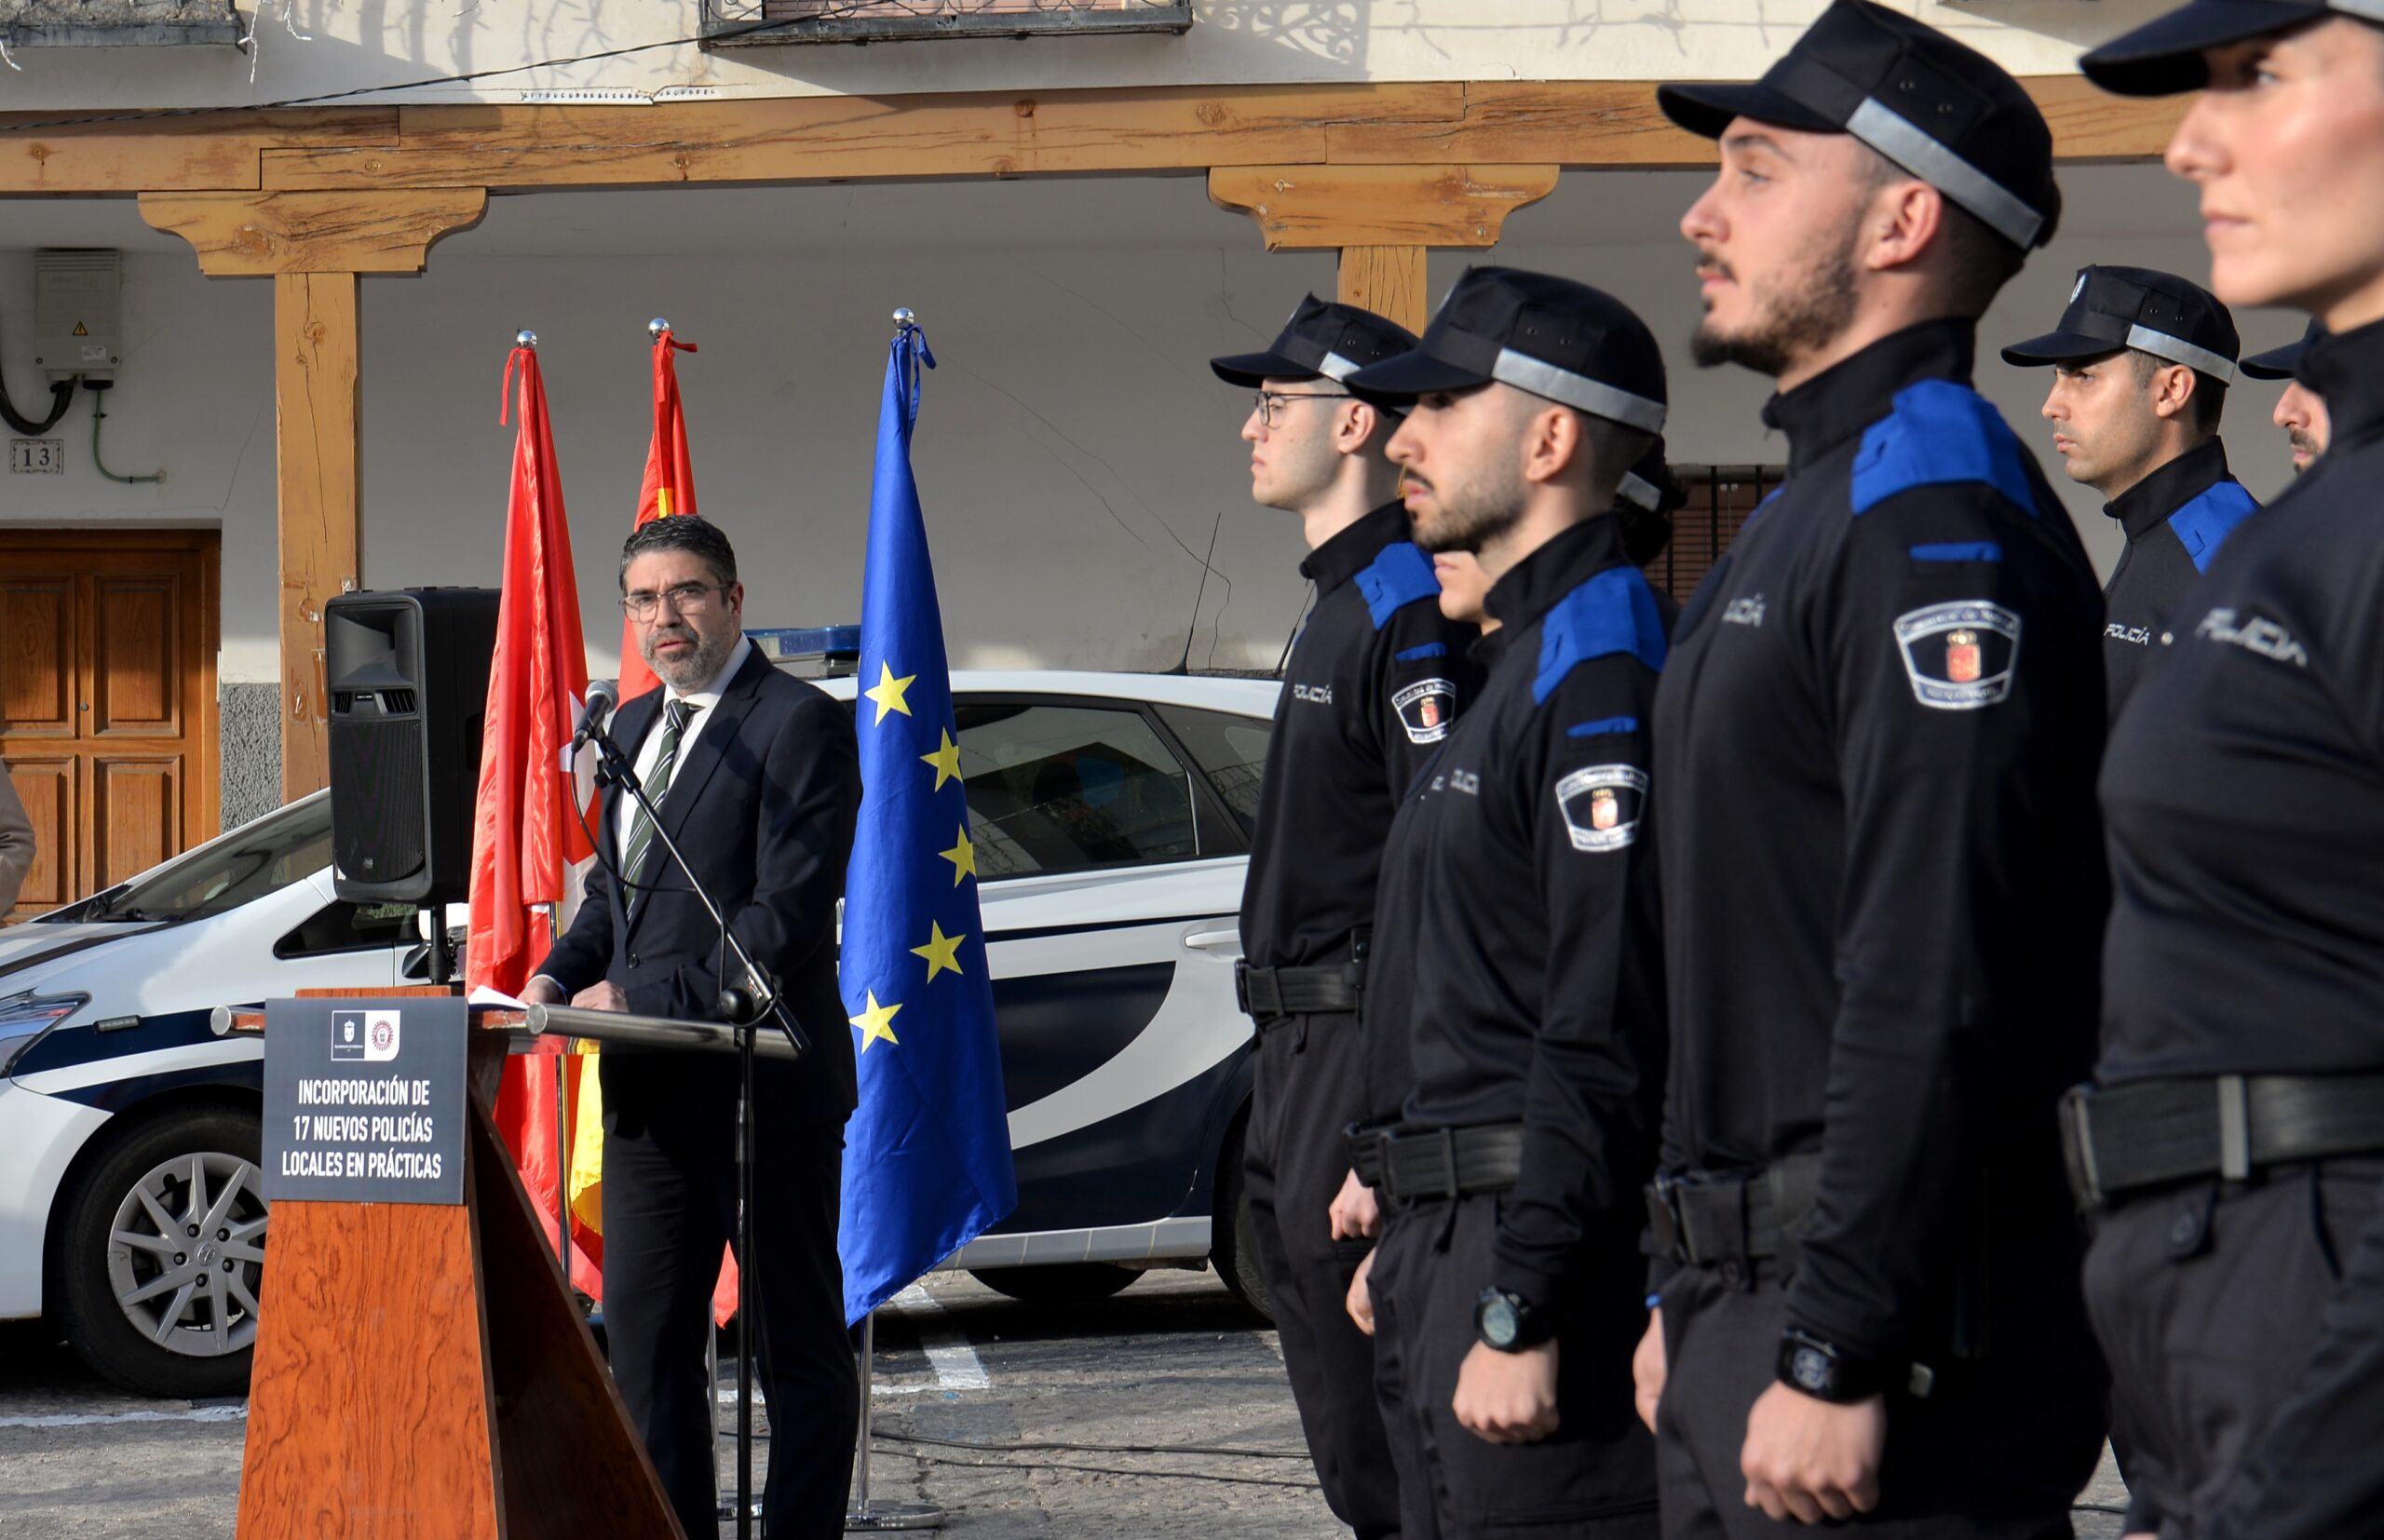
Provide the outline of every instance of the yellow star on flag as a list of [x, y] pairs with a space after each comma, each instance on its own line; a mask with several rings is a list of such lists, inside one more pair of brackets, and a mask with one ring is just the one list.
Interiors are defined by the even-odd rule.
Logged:
[[867, 1007], [863, 1014], [848, 1018], [849, 1023], [862, 1030], [863, 1037], [860, 1049], [865, 1054], [873, 1041], [882, 1039], [891, 1044], [897, 1044], [898, 1040], [890, 1029], [890, 1020], [903, 1006], [899, 1003], [882, 1006], [876, 1001], [873, 992], [866, 992]]
[[892, 674], [890, 665], [881, 660], [881, 679], [878, 684], [862, 693], [877, 705], [877, 711], [874, 724], [882, 724], [889, 711], [898, 711], [906, 716], [912, 714], [904, 697], [904, 691], [916, 679], [915, 675], [898, 678]]
[[928, 980], [930, 984], [941, 970], [962, 973], [957, 958], [957, 950], [966, 939], [966, 934], [949, 937], [942, 933], [939, 923], [931, 921], [931, 939], [926, 945], [909, 950], [914, 954], [928, 960], [929, 966]]
[[952, 739], [948, 729], [941, 733], [941, 745], [938, 750], [927, 755], [920, 756], [921, 761], [935, 767], [937, 774], [933, 789], [940, 791], [948, 781], [960, 777], [961, 771], [958, 747]]
[[974, 847], [967, 834], [965, 825], [958, 829], [956, 847], [938, 853], [944, 858], [953, 862], [955, 869], [955, 888], [964, 877], [977, 876]]

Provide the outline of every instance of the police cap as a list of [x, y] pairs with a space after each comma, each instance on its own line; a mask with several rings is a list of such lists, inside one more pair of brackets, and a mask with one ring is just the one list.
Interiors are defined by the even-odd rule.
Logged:
[[2209, 79], [2201, 50], [2288, 31], [2337, 14], [2384, 25], [2384, 4], [2377, 0], [2193, 0], [2085, 54], [2079, 61], [2081, 72], [2105, 89], [2117, 94], [2144, 97], [2172, 95], [2204, 88]]
[[1311, 294], [1305, 297], [1266, 352], [1213, 358], [1210, 366], [1220, 379], [1236, 385], [1258, 387], [1268, 378], [1297, 380], [1323, 377], [1344, 382], [1353, 372], [1415, 347], [1416, 337], [1396, 323], [1364, 309], [1345, 304], [1322, 302]]
[[2223, 385], [2234, 383], [2240, 348], [2239, 333], [2227, 308], [2203, 289], [2181, 277], [2153, 270], [2097, 264], [2079, 269], [2070, 300], [2053, 331], [2001, 349], [2004, 361], [2016, 365], [2056, 364], [2132, 349], [2193, 369]]
[[2250, 378], [2269, 381], [2293, 377], [2304, 353], [2310, 344], [2324, 333], [2323, 324], [2313, 317], [2308, 324], [2302, 336], [2288, 344], [2242, 358], [2240, 367], [2242, 372]]
[[1389, 405], [1402, 404], [1427, 393], [1464, 390], [1499, 381], [1531, 394], [1649, 433], [1660, 433], [1667, 413], [1664, 369], [1659, 344], [1640, 317], [1618, 299], [1590, 286], [1547, 275], [1497, 267], [1470, 267], [1453, 287], [1416, 349], [1352, 374], [1343, 382], [1357, 395]]
[[2053, 178], [2052, 135], [2041, 114], [2016, 79], [1991, 60], [1924, 23], [1864, 0], [1836, 0], [1756, 83], [1663, 85], [1657, 95], [1663, 112], [1677, 126], [1706, 138], [1718, 138], [1738, 116], [1809, 132], [1846, 132], [1930, 186], [2025, 251], [2052, 238], [2061, 205]]

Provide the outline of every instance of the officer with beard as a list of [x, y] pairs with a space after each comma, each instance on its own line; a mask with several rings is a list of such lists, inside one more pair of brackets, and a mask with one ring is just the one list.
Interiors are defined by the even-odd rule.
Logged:
[[2064, 1180], [2054, 1111], [2065, 1080], [2093, 1055], [2098, 945], [2106, 890], [2093, 786], [2105, 722], [2101, 594], [2074, 527], [2025, 447], [1971, 384], [1977, 318], [2057, 219], [2050, 129], [2025, 90], [1994, 62], [1902, 13], [1840, 0], [1756, 84], [1662, 87], [1659, 101], [1676, 124], [1720, 142], [1720, 174], [1683, 219], [1703, 287], [1697, 360], [1736, 363], [1778, 381], [1764, 419], [1787, 437], [1789, 474], [1687, 604], [1659, 695], [1654, 745], [1673, 1047], [1660, 1179], [1650, 1205], [1664, 1262], [1638, 1363], [1641, 1406], [1659, 1434], [1667, 1534], [1753, 1536], [1832, 1520], [1894, 1535], [2037, 1536], [2060, 1533], [2103, 1444], [2103, 1381], [2078, 1288], [2079, 1236]]
[[1349, 1182], [1342, 1129], [1364, 1114], [1360, 1019], [1377, 864], [1397, 802], [1480, 681], [1465, 655], [1470, 632], [1442, 616], [1429, 561], [1410, 540], [1407, 514], [1393, 493], [1396, 472], [1383, 453], [1396, 418], [1346, 388], [1348, 375], [1412, 347], [1413, 334], [1367, 310], [1306, 297], [1268, 351], [1212, 359], [1218, 377], [1259, 393], [1240, 435], [1250, 445], [1253, 499], [1298, 517], [1311, 550], [1301, 570], [1317, 587], [1316, 605], [1290, 652], [1266, 765], [1240, 922], [1245, 954], [1236, 982], [1259, 1035], [1244, 1169], [1261, 1262], [1306, 1437], [1330, 1508], [1363, 1540], [1398, 1533], [1396, 1483], [1372, 1385], [1372, 1348], [1341, 1308], [1373, 1222], [1369, 1211], [1348, 1237], [1335, 1235], [1330, 1210], [1345, 1185], [1371, 1209], [1371, 1196]]
[[1499, 623], [1489, 677], [1404, 802], [1385, 853], [1375, 943], [1382, 987], [1369, 1002], [1369, 1037], [1406, 1045], [1403, 1116], [1371, 1153], [1388, 1215], [1357, 1313], [1372, 1308], [1383, 1412], [1398, 1454], [1403, 1533], [1416, 1537], [1651, 1536], [1656, 1533], [1653, 1444], [1629, 1414], [1628, 1366], [1638, 1318], [1637, 1189], [1652, 1168], [1663, 1038], [1646, 733], [1670, 614], [1628, 557], [1613, 506], [1622, 476], [1661, 432], [1666, 408], [1661, 355], [1643, 322], [1612, 296], [1560, 277], [1478, 267], [1458, 281], [1416, 350], [1349, 377], [1352, 390], [1413, 405], [1391, 445], [1420, 545], [1473, 551], [1493, 583], [1486, 606]]
[[2245, 376], [2264, 381], [2283, 380], [2288, 382], [2272, 412], [2271, 423], [2286, 433], [2295, 474], [2303, 474], [2324, 451], [2330, 435], [2330, 423], [2324, 399], [2296, 375], [2308, 345], [2324, 335], [2323, 325], [2314, 319], [2308, 323], [2303, 336], [2294, 342], [2242, 359], [2241, 370]]

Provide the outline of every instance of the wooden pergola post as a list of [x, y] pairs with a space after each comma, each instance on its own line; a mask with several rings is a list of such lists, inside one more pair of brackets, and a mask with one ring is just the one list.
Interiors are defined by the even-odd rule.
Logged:
[[1212, 167], [1208, 179], [1211, 200], [1256, 220], [1266, 250], [1338, 250], [1337, 297], [1421, 332], [1429, 317], [1426, 260], [1430, 248], [1483, 249], [1497, 244], [1509, 213], [1552, 192], [1561, 169], [1553, 165], [1444, 166], [1439, 165]]
[[436, 239], [479, 221], [487, 202], [484, 188], [445, 188], [384, 193], [152, 193], [141, 196], [142, 216], [151, 224], [189, 240], [208, 276], [269, 276], [273, 278], [277, 444], [278, 602], [277, 607], [282, 698], [280, 758], [283, 799], [289, 801], [328, 785], [328, 704], [324, 661], [324, 607], [333, 596], [360, 588], [360, 277], [365, 273], [420, 272]]

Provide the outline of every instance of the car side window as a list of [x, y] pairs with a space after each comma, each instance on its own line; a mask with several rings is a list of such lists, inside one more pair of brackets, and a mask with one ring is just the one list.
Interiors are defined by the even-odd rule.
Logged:
[[1161, 705], [1157, 708], [1162, 721], [1195, 759], [1219, 799], [1246, 831], [1254, 829], [1258, 818], [1260, 797], [1272, 726], [1268, 720], [1176, 705]]
[[963, 701], [956, 705], [957, 738], [980, 880], [1190, 859], [1199, 854], [1190, 774], [1137, 710], [1067, 704]]
[[415, 904], [359, 904], [340, 899], [319, 910], [275, 942], [274, 956], [285, 960], [398, 947], [418, 939]]

